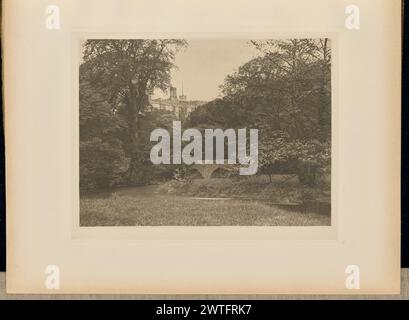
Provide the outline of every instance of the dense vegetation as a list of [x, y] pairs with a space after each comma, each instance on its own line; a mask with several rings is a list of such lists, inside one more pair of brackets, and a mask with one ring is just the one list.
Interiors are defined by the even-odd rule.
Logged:
[[[117, 185], [141, 185], [147, 183], [148, 177], [167, 177], [171, 168], [154, 168], [149, 165], [149, 134], [155, 127], [165, 127], [172, 122], [173, 116], [166, 112], [147, 112], [149, 93], [157, 88], [165, 90], [170, 86], [170, 71], [174, 66], [173, 61], [178, 50], [186, 45], [185, 40], [162, 39], [164, 40], [87, 40], [84, 46], [83, 62], [80, 69], [80, 186], [82, 190], [106, 189]], [[156, 171], [160, 170], [165, 171], [156, 174], [151, 170]]]
[[[262, 54], [243, 65], [234, 74], [227, 76], [225, 83], [221, 86], [223, 97], [200, 107], [191, 114], [189, 126], [202, 128], [211, 127], [232, 128], [247, 127], [259, 129], [259, 161], [261, 165], [261, 173], [271, 174], [278, 173], [299, 173], [302, 181], [304, 177], [306, 183], [313, 184], [316, 170], [329, 170], [331, 150], [331, 51], [328, 39], [293, 39], [285, 41], [274, 40], [251, 42]], [[313, 175], [309, 176], [304, 174], [312, 171]]]
[[[228, 75], [221, 87], [222, 97], [197, 108], [186, 121], [184, 127], [209, 128], [259, 128], [259, 151], [260, 173], [272, 174], [276, 173], [297, 172], [301, 167], [307, 170], [329, 170], [331, 149], [331, 53], [329, 39], [280, 40], [252, 41], [250, 45], [255, 46], [261, 54], [239, 67], [235, 73]], [[141, 185], [170, 178], [182, 170], [173, 166], [153, 166], [149, 160], [149, 134], [155, 127], [170, 128], [174, 116], [166, 111], [150, 110], [148, 96], [155, 89], [166, 90], [170, 85], [170, 72], [174, 65], [174, 58], [178, 51], [187, 45], [184, 40], [88, 40], [84, 45], [83, 62], [80, 67], [80, 184], [82, 190], [106, 189], [121, 185]], [[314, 179], [307, 181], [313, 183]]]

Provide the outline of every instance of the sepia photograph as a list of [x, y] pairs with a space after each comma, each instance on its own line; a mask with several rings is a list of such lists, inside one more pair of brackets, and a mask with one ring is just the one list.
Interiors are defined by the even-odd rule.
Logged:
[[89, 39], [82, 41], [79, 71], [80, 177], [80, 226], [331, 226], [331, 40], [327, 38], [311, 39], [101, 39]]
[[[79, 298], [186, 299], [199, 301], [195, 306], [157, 302], [148, 315], [179, 315], [194, 317], [210, 310], [199, 305], [201, 299], [285, 299], [370, 297], [406, 297], [408, 274], [401, 271], [401, 145], [402, 9], [400, 0], [357, 0], [354, 4], [322, 0], [188, 1], [76, 0], [47, 3], [43, 1], [5, 0], [3, 7], [3, 79], [7, 221], [7, 273], [0, 277], [0, 285], [13, 300], [40, 293], [42, 298]], [[219, 315], [233, 316], [231, 307], [217, 308]]]

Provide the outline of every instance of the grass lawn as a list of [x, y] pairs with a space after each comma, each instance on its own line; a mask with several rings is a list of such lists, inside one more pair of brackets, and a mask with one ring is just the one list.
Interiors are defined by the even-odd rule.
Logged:
[[227, 197], [259, 199], [268, 200], [275, 203], [302, 203], [306, 201], [317, 201], [330, 203], [330, 198], [331, 194], [329, 185], [323, 185], [320, 187], [308, 187], [300, 185], [296, 176], [277, 175], [273, 176], [273, 180], [270, 184], [268, 177], [264, 175], [256, 176], [240, 176], [236, 179], [228, 178], [196, 179], [190, 182], [185, 182], [173, 180], [169, 181], [158, 186], [157, 190], [160, 194], [175, 195], [180, 195], [194, 197]]
[[105, 198], [82, 198], [80, 202], [80, 226], [158, 226], [162, 225], [205, 226], [224, 226], [228, 225], [235, 226], [325, 226], [330, 225], [330, 215], [321, 214], [312, 212], [293, 212], [255, 200], [243, 200], [239, 199], [223, 200], [215, 200], [195, 199], [177, 196], [156, 196], [136, 197], [128, 195], [117, 195]]

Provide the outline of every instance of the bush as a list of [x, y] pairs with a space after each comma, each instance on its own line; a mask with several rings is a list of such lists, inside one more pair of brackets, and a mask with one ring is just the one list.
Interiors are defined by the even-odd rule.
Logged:
[[121, 165], [124, 159], [124, 155], [120, 147], [115, 146], [103, 141], [99, 138], [94, 138], [87, 141], [80, 141], [80, 189], [83, 191], [87, 191], [104, 190], [113, 187], [113, 183], [121, 179]]

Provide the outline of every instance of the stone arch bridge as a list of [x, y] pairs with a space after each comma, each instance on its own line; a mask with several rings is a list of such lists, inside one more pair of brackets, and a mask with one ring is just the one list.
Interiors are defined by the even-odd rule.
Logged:
[[201, 175], [204, 179], [210, 179], [212, 174], [218, 169], [221, 168], [226, 169], [232, 166], [231, 164], [227, 164], [227, 160], [224, 164], [193, 164], [191, 168], [197, 170]]

